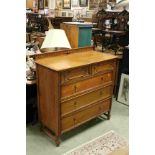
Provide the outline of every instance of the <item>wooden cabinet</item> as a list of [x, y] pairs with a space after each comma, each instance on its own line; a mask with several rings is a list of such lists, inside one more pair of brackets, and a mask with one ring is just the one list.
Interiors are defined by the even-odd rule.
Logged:
[[92, 24], [81, 23], [73, 22], [65, 22], [60, 25], [61, 29], [65, 29], [63, 30], [65, 31], [72, 48], [76, 48], [81, 47], [91, 46], [92, 30]]
[[92, 47], [87, 48], [83, 48], [67, 50], [55, 53], [46, 53], [37, 58], [36, 57], [37, 71], [37, 77], [38, 99], [39, 120], [42, 125], [42, 129], [52, 138], [53, 138], [58, 146], [60, 142], [59, 139], [61, 134], [74, 128], [102, 114], [106, 115], [108, 119], [110, 119], [111, 101], [115, 76], [116, 64], [116, 56], [111, 55], [94, 51]]

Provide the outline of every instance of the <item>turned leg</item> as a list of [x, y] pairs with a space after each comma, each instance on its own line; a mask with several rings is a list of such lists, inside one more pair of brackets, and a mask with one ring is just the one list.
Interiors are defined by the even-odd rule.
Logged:
[[44, 131], [43, 130], [43, 126], [44, 125], [40, 124], [40, 132]]
[[107, 119], [110, 120], [111, 116], [110, 110], [107, 115]]
[[110, 120], [111, 116], [111, 114], [109, 110], [106, 114], [105, 112], [104, 114], [107, 118], [107, 120]]
[[55, 142], [57, 147], [59, 147], [60, 143], [59, 137], [55, 137]]
[[60, 138], [59, 140], [60, 136], [56, 135], [55, 135], [49, 131], [46, 127], [43, 127], [42, 130], [54, 141], [57, 147], [60, 145]]

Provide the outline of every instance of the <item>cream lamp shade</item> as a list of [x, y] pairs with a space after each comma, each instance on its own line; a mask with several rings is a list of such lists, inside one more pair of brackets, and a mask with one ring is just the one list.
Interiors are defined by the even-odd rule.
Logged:
[[126, 8], [127, 11], [129, 8], [129, 0], [119, 0], [115, 5], [114, 9], [115, 7], [115, 9]]
[[41, 47], [41, 49], [47, 49], [56, 48], [54, 49], [61, 48], [68, 48], [70, 49], [71, 47], [67, 37], [65, 31], [61, 29], [49, 29], [51, 30], [47, 31], [46, 36], [43, 43]]

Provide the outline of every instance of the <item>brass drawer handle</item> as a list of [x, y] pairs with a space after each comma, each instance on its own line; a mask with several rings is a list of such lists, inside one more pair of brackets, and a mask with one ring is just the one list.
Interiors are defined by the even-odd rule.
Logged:
[[81, 78], [85, 76], [86, 75], [77, 75], [79, 76], [71, 77], [67, 77], [67, 80], [72, 80], [76, 78]]

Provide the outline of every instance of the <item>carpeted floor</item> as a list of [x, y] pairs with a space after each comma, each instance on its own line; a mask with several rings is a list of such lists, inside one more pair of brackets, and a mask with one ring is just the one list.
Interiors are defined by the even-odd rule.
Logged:
[[115, 101], [115, 98], [113, 101], [111, 119], [109, 120], [102, 120], [98, 118], [91, 121], [85, 124], [80, 127], [65, 134], [61, 136], [61, 143], [59, 147], [56, 147], [54, 142], [47, 136], [42, 132], [40, 132], [39, 125], [40, 124], [38, 124], [31, 126], [27, 126], [26, 141], [26, 147], [27, 155], [60, 155], [67, 152], [67, 151], [71, 150], [76, 147], [93, 139], [104, 134], [109, 131], [112, 130], [116, 131], [118, 134], [125, 138], [128, 143], [128, 133], [129, 113], [129, 107], [119, 103]]
[[120, 149], [128, 149], [128, 144], [124, 138], [123, 138], [114, 131], [111, 130], [103, 135], [100, 136], [94, 139], [79, 146], [64, 154], [62, 155], [108, 155], [114, 151]]

